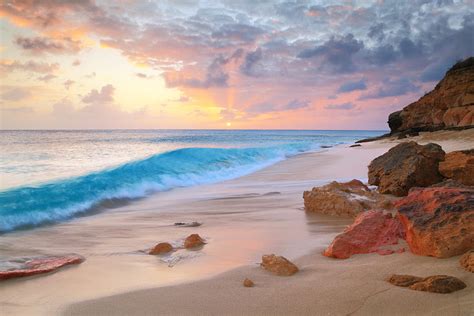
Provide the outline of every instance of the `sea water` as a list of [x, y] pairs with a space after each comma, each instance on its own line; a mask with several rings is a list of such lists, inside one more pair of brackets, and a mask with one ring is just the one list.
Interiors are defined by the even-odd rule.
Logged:
[[103, 130], [63, 131], [0, 131], [0, 233], [34, 226], [66, 220], [84, 214], [107, 201], [141, 198], [151, 194], [175, 188], [219, 182], [243, 176], [300, 153], [320, 150], [325, 147], [354, 142], [359, 139], [381, 135], [384, 131], [241, 130]]

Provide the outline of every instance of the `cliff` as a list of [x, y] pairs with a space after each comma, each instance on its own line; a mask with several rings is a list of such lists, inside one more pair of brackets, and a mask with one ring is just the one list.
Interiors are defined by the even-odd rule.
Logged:
[[423, 131], [433, 131], [445, 129], [461, 129], [474, 127], [474, 57], [471, 57], [457, 63], [450, 69], [446, 73], [444, 77], [436, 86], [433, 90], [422, 97], [417, 101], [410, 104], [401, 110], [393, 113], [389, 115], [388, 123], [391, 130], [391, 135], [398, 134], [408, 134]]

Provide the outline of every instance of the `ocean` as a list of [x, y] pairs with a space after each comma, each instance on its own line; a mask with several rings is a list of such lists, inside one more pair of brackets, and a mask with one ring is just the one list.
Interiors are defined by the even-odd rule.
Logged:
[[246, 175], [300, 153], [317, 151], [327, 146], [351, 143], [359, 139], [381, 135], [386, 131], [262, 130], [98, 130], [76, 131], [61, 130], [57, 131], [0, 131], [0, 233], [58, 222], [85, 215], [89, 212], [112, 201], [132, 200], [175, 188], [220, 182]]

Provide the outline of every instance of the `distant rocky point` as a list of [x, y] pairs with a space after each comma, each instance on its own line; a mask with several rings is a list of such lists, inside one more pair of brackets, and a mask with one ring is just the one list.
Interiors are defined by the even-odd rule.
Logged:
[[474, 57], [471, 57], [457, 63], [447, 71], [444, 77], [436, 86], [432, 91], [426, 94], [417, 101], [410, 104], [401, 110], [393, 113], [389, 115], [388, 123], [391, 130], [391, 134], [400, 133], [413, 133], [425, 131], [433, 131], [445, 129], [461, 129], [474, 127]]

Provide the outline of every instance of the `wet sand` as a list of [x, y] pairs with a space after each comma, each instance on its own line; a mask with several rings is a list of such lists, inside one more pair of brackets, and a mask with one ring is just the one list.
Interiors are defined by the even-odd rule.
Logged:
[[[457, 308], [455, 314], [465, 314], [474, 300], [472, 289], [473, 277], [459, 269], [455, 258], [443, 260], [413, 256], [409, 253], [389, 256], [367, 255], [340, 261], [325, 258], [319, 254], [332, 239], [350, 220], [307, 214], [303, 211], [302, 192], [333, 180], [367, 179], [367, 163], [394, 145], [394, 141], [384, 140], [352, 148], [341, 146], [318, 153], [302, 154], [242, 178], [217, 184], [171, 190], [95, 215], [52, 226], [4, 235], [0, 240], [1, 256], [17, 256], [76, 252], [86, 257], [86, 263], [47, 275], [8, 281], [0, 283], [0, 302], [3, 314], [144, 314], [239, 314], [246, 313], [269, 314], [303, 314], [326, 313], [331, 314], [366, 313], [380, 311], [387, 306], [403, 306], [401, 312], [440, 311], [441, 306]], [[461, 277], [468, 285], [467, 289], [451, 295], [433, 298], [433, 294], [419, 293], [389, 286], [382, 280], [390, 273], [411, 273], [415, 274], [442, 273]], [[258, 267], [261, 254], [276, 253], [296, 261], [302, 268], [301, 272], [289, 279], [269, 275]], [[198, 233], [209, 242], [199, 251], [180, 250], [167, 257], [150, 256], [140, 252], [164, 240], [179, 246], [189, 233]], [[448, 150], [472, 148], [474, 143], [473, 132], [460, 132], [440, 144]], [[203, 226], [190, 228], [174, 227], [173, 222], [201, 221]], [[252, 277], [258, 286], [251, 289], [242, 288], [241, 282], [246, 277]], [[421, 296], [425, 297], [425, 304], [413, 299]], [[426, 139], [422, 136], [415, 139], [423, 143]]]

